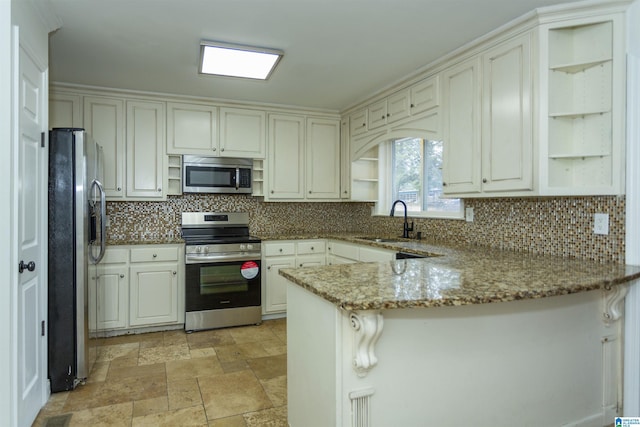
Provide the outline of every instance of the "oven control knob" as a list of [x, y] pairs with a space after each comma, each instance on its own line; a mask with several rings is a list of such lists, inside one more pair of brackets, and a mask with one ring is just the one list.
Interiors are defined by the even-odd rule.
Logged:
[[243, 251], [247, 249], [247, 245], [245, 244], [240, 244], [240, 251], [241, 249]]
[[195, 251], [196, 253], [200, 253], [202, 249], [200, 246], [196, 246], [198, 247], [195, 247]]
[[247, 244], [247, 250], [253, 250], [254, 248], [252, 244]]
[[209, 251], [209, 250], [208, 246], [205, 246], [203, 249], [203, 251], [206, 255]]

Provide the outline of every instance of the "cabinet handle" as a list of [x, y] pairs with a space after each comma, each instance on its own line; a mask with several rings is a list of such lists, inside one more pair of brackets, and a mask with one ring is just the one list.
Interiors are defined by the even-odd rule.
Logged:
[[122, 279], [125, 277], [124, 274], [120, 274], [119, 277]]
[[152, 258], [156, 258], [157, 256], [158, 255], [154, 253], [152, 256], [154, 257]]
[[487, 179], [485, 177], [482, 181], [483, 183], [487, 183]]

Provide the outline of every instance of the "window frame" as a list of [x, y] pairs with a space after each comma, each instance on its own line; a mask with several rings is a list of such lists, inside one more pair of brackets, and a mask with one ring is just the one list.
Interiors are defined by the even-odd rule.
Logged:
[[[378, 216], [389, 216], [391, 206], [394, 200], [392, 195], [393, 181], [393, 170], [394, 164], [392, 144], [395, 140], [406, 139], [403, 137], [398, 137], [383, 142], [378, 146], [379, 163], [378, 161], [379, 172], [378, 176], [379, 180], [378, 192], [379, 190], [378, 200], [375, 205], [373, 215]], [[411, 211], [407, 212], [407, 217], [418, 218], [449, 219], [458, 220], [464, 220], [465, 216], [464, 199], [460, 199], [460, 209], [456, 212]], [[423, 185], [422, 192], [425, 193], [424, 180], [426, 175], [426, 166], [423, 161], [423, 169], [422, 173], [423, 179]], [[397, 211], [396, 216], [405, 212]], [[415, 137], [425, 140], [428, 138], [419, 137]]]

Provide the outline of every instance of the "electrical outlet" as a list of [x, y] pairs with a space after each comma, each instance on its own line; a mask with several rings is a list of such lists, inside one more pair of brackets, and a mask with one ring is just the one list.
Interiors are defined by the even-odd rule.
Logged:
[[465, 220], [468, 222], [473, 222], [474, 220], [474, 210], [472, 207], [469, 207], [465, 208]]
[[595, 213], [594, 216], [594, 229], [593, 227], [594, 234], [609, 235], [609, 215], [605, 213]]

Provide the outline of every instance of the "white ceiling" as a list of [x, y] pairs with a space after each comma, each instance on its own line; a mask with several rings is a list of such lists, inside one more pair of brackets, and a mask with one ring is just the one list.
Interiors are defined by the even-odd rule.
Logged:
[[[446, 53], [537, 7], [566, 2], [568, 0], [50, 0], [64, 26], [50, 36], [50, 81], [234, 100], [260, 102], [336, 110], [342, 110], [382, 88], [412, 73]], [[286, 53], [269, 81], [264, 82], [198, 75], [199, 42], [203, 39], [279, 49]]]

